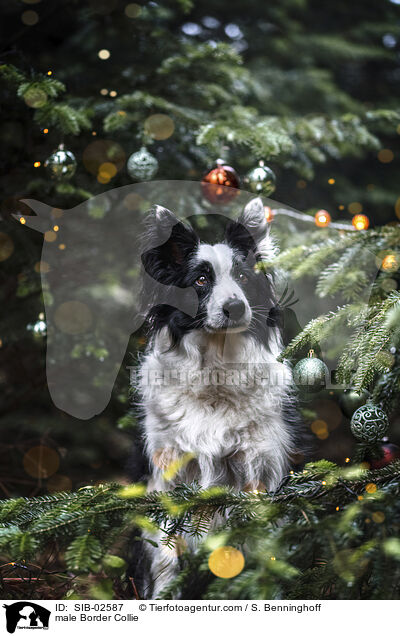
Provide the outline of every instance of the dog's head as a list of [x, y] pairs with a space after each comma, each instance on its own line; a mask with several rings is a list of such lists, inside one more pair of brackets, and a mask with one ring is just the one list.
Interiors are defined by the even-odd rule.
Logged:
[[[142, 260], [145, 269], [152, 279], [163, 284], [164, 290], [161, 294], [159, 285], [157, 298], [152, 297], [150, 290], [145, 288], [151, 322], [156, 330], [168, 325], [172, 338], [176, 342], [187, 332], [198, 328], [210, 333], [222, 331], [247, 331], [260, 335], [268, 331], [268, 315], [274, 304], [272, 277], [264, 273], [257, 265], [262, 259], [270, 259], [274, 251], [261, 199], [253, 199], [244, 209], [237, 221], [230, 221], [226, 227], [223, 239], [215, 244], [201, 242], [196, 232], [189, 226], [180, 221], [167, 209], [157, 206], [147, 218], [147, 229]], [[198, 296], [198, 308], [195, 316], [191, 317], [172, 305], [173, 289], [192, 287]]]

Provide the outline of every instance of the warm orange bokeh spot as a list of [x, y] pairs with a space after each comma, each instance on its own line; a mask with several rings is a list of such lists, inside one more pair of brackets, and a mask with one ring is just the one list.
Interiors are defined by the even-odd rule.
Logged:
[[49, 479], [47, 483], [47, 487], [49, 492], [59, 492], [64, 491], [64, 492], [72, 490], [72, 480], [67, 476], [56, 473], [51, 477]]
[[352, 221], [352, 225], [358, 230], [364, 230], [368, 228], [369, 226], [369, 220], [367, 216], [363, 214], [357, 214], [353, 217]]
[[23, 458], [24, 471], [34, 478], [47, 478], [54, 474], [59, 469], [60, 460], [58, 452], [48, 446], [40, 445], [32, 448], [26, 452]]
[[331, 217], [329, 213], [325, 210], [319, 210], [315, 215], [315, 224], [319, 227], [325, 227], [329, 225], [331, 221]]
[[399, 267], [399, 261], [396, 254], [392, 253], [390, 253], [385, 256], [382, 261], [381, 268], [385, 271], [396, 271]]

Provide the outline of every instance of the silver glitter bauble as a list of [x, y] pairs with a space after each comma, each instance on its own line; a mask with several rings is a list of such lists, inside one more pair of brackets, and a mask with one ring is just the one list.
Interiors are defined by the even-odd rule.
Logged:
[[326, 381], [329, 376], [329, 370], [323, 361], [316, 357], [313, 350], [310, 350], [308, 357], [301, 360], [296, 364], [293, 370], [293, 378], [296, 385], [307, 391], [313, 392], [321, 389], [326, 386]]
[[47, 172], [52, 179], [61, 180], [69, 180], [75, 174], [77, 163], [75, 156], [72, 152], [65, 150], [63, 146], [60, 146], [58, 150], [48, 157], [48, 159], [44, 162], [44, 166]]
[[139, 151], [132, 154], [129, 158], [127, 164], [127, 170], [130, 177], [138, 181], [146, 181], [152, 179], [157, 172], [159, 163], [156, 158], [143, 146]]
[[353, 415], [351, 420], [350, 427], [353, 434], [356, 438], [363, 441], [372, 443], [382, 439], [385, 435], [389, 427], [388, 417], [383, 409], [371, 403], [367, 403], [356, 410]]
[[276, 187], [276, 178], [275, 174], [268, 166], [264, 165], [264, 161], [261, 160], [256, 168], [250, 170], [244, 179], [244, 183], [248, 186], [251, 191], [260, 194], [268, 196], [274, 192]]

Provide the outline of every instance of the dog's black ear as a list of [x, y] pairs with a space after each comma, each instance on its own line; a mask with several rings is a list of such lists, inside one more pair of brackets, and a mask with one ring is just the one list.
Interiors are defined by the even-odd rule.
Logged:
[[199, 242], [199, 238], [191, 227], [185, 224], [181, 221], [169, 210], [163, 207], [156, 205], [148, 215], [145, 221], [146, 230], [143, 237], [142, 248], [142, 261], [147, 272], [158, 280], [154, 273], [162, 268], [166, 270], [179, 268], [183, 263], [194, 251], [197, 247]]
[[257, 258], [270, 259], [274, 253], [274, 248], [273, 243], [269, 235], [269, 227], [266, 218], [263, 204], [261, 198], [254, 198], [246, 206], [236, 222], [231, 223], [228, 227], [226, 233], [226, 239], [229, 245], [243, 252], [247, 255], [251, 253]]

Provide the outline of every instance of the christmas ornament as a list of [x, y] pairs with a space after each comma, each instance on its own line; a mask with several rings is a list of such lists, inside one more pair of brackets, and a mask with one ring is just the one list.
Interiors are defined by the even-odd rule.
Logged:
[[355, 410], [366, 403], [367, 399], [370, 397], [370, 393], [366, 390], [362, 390], [361, 392], [357, 392], [352, 389], [350, 389], [343, 392], [339, 399], [339, 404], [342, 411], [347, 417], [351, 418]]
[[329, 225], [331, 221], [331, 217], [329, 213], [325, 210], [319, 210], [315, 215], [315, 224], [319, 227], [325, 227]]
[[265, 165], [263, 160], [260, 160], [257, 167], [249, 171], [244, 180], [245, 184], [248, 185], [251, 191], [260, 194], [267, 196], [271, 195], [275, 191], [276, 185], [276, 177], [273, 171], [269, 167]]
[[351, 419], [350, 427], [354, 436], [358, 439], [368, 443], [372, 443], [382, 439], [388, 430], [389, 422], [386, 413], [378, 406], [369, 401], [368, 403], [358, 408], [354, 413]]
[[368, 228], [369, 226], [369, 220], [367, 216], [363, 214], [356, 214], [352, 219], [352, 225], [358, 230], [364, 230]]
[[157, 172], [159, 164], [156, 158], [143, 146], [140, 150], [132, 154], [129, 158], [127, 164], [127, 170], [130, 177], [138, 181], [144, 181], [151, 180]]
[[216, 162], [216, 167], [214, 168], [203, 177], [201, 184], [203, 196], [213, 204], [224, 204], [229, 202], [236, 197], [240, 183], [239, 178], [236, 172], [231, 166], [225, 165], [223, 159], [218, 159]]
[[400, 260], [398, 255], [394, 253], [390, 253], [385, 256], [384, 257], [381, 264], [381, 269], [387, 272], [393, 272], [398, 270], [400, 264]]
[[75, 173], [77, 165], [76, 159], [73, 153], [65, 149], [62, 143], [54, 153], [43, 163], [50, 177], [57, 180], [69, 180]]
[[390, 443], [383, 443], [380, 448], [383, 454], [382, 458], [369, 460], [370, 466], [372, 469], [376, 469], [381, 468], [389, 464], [393, 461], [400, 458], [400, 447], [394, 444]]
[[318, 391], [326, 385], [326, 379], [329, 374], [329, 370], [323, 361], [316, 357], [314, 350], [311, 349], [308, 354], [307, 358], [300, 360], [295, 366], [293, 372], [293, 377], [296, 384], [297, 385], [310, 392]]

